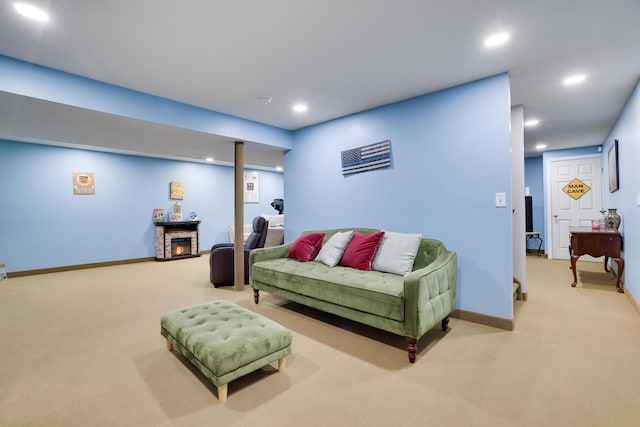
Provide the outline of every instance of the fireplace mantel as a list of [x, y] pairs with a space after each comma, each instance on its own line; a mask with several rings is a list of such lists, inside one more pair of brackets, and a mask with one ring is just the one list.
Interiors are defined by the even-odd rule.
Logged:
[[157, 226], [163, 226], [173, 228], [198, 226], [198, 225], [202, 221], [196, 220], [198, 221], [161, 221], [153, 223]]
[[171, 222], [163, 221], [154, 223], [156, 227], [156, 255], [155, 259], [159, 261], [166, 261], [200, 256], [199, 227], [200, 221], [173, 221]]

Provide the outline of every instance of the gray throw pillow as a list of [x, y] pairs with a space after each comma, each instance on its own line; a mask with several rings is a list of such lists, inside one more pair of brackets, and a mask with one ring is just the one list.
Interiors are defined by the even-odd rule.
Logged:
[[387, 272], [404, 276], [412, 271], [414, 260], [418, 250], [422, 236], [421, 234], [410, 234], [390, 232], [387, 231], [380, 243], [375, 257], [373, 261], [372, 269], [378, 271]]
[[337, 232], [327, 240], [314, 260], [325, 264], [330, 267], [336, 266], [340, 260], [345, 250], [353, 235], [353, 231], [348, 231], [344, 232]]

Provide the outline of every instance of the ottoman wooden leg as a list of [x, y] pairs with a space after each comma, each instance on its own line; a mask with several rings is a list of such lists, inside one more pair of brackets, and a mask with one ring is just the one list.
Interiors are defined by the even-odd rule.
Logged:
[[410, 363], [414, 363], [416, 358], [417, 346], [417, 339], [409, 337], [406, 337], [406, 341], [408, 345], [408, 355]]
[[282, 357], [282, 358], [278, 360], [278, 371], [282, 373], [285, 371], [286, 364], [286, 360], [285, 357]]
[[218, 396], [220, 403], [226, 403], [227, 397], [228, 388], [228, 384], [223, 384], [225, 385], [218, 386]]
[[168, 340], [166, 340], [166, 346], [167, 350], [171, 351], [173, 348], [173, 347], [172, 343]]

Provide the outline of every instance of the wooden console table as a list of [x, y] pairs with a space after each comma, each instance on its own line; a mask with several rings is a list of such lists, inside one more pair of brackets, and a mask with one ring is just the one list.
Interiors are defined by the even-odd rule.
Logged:
[[624, 260], [620, 257], [622, 248], [622, 237], [619, 232], [606, 230], [594, 230], [588, 227], [570, 227], [570, 242], [569, 249], [571, 261], [571, 267], [573, 274], [573, 280], [572, 287], [577, 286], [576, 267], [576, 262], [579, 257], [583, 255], [589, 255], [595, 257], [605, 256], [604, 266], [605, 272], [609, 272], [608, 267], [608, 259], [610, 258], [615, 261], [618, 267], [616, 283], [617, 292], [624, 293], [620, 285], [622, 276], [624, 269]]

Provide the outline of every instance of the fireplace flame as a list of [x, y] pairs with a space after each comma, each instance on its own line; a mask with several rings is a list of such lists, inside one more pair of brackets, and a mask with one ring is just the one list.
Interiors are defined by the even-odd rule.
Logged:
[[177, 238], [172, 238], [171, 243], [171, 257], [175, 257], [186, 256], [191, 255], [191, 237], [175, 237]]

